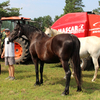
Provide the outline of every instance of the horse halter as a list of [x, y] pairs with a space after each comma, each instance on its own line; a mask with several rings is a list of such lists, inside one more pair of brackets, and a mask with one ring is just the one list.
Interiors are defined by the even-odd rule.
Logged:
[[17, 35], [18, 33], [18, 39], [20, 37], [22, 32], [21, 33], [22, 28], [22, 26], [20, 24], [19, 26], [21, 29], [19, 29]]

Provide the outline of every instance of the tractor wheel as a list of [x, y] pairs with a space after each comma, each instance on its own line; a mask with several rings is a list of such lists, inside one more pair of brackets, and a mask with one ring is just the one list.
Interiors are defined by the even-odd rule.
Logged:
[[29, 42], [23, 38], [19, 38], [15, 40], [15, 62], [18, 63], [23, 63], [30, 57], [29, 48]]

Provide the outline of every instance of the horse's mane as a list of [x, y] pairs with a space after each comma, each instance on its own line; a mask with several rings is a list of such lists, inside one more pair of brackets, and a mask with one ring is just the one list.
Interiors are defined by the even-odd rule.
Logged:
[[31, 33], [35, 31], [40, 34], [46, 34], [39, 29], [32, 25], [26, 24], [25, 24], [21, 26], [24, 27], [26, 31], [30, 32]]
[[[31, 31], [40, 31], [39, 29], [33, 26], [28, 24], [24, 24], [23, 26], [27, 29]], [[32, 29], [33, 30], [31, 30], [31, 29]]]
[[23, 27], [25, 31], [29, 34], [30, 32], [30, 34], [34, 33], [37, 34], [41, 34], [42, 37], [48, 37], [48, 35], [47, 35], [39, 29], [32, 25], [27, 24], [23, 24], [25, 25], [22, 25], [22, 29]]

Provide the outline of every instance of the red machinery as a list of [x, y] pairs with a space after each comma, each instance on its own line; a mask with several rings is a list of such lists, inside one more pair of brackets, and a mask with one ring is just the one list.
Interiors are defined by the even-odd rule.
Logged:
[[81, 12], [79, 13], [69, 13], [63, 16], [54, 23], [51, 28], [52, 28], [64, 33], [71, 33], [77, 36], [78, 37], [94, 36], [96, 36], [100, 37], [100, 15], [93, 14], [89, 14], [86, 12]]

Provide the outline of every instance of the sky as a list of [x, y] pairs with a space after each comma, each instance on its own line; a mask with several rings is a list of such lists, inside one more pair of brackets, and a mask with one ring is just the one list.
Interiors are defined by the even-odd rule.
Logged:
[[[22, 14], [21, 16], [33, 19], [36, 18], [45, 16], [50, 15], [52, 18], [53, 20], [57, 14], [59, 17], [62, 13], [63, 14], [64, 11], [63, 11], [65, 4], [65, 0], [10, 0], [10, 5], [11, 9], [13, 7], [18, 8], [22, 8], [20, 11], [21, 15]], [[82, 1], [85, 6], [84, 8], [83, 6], [83, 10], [86, 11], [92, 11], [92, 10], [97, 8], [99, 7], [99, 3], [97, 2], [100, 0], [82, 0]], [[0, 3], [7, 1], [8, 0], [0, 0]]]

